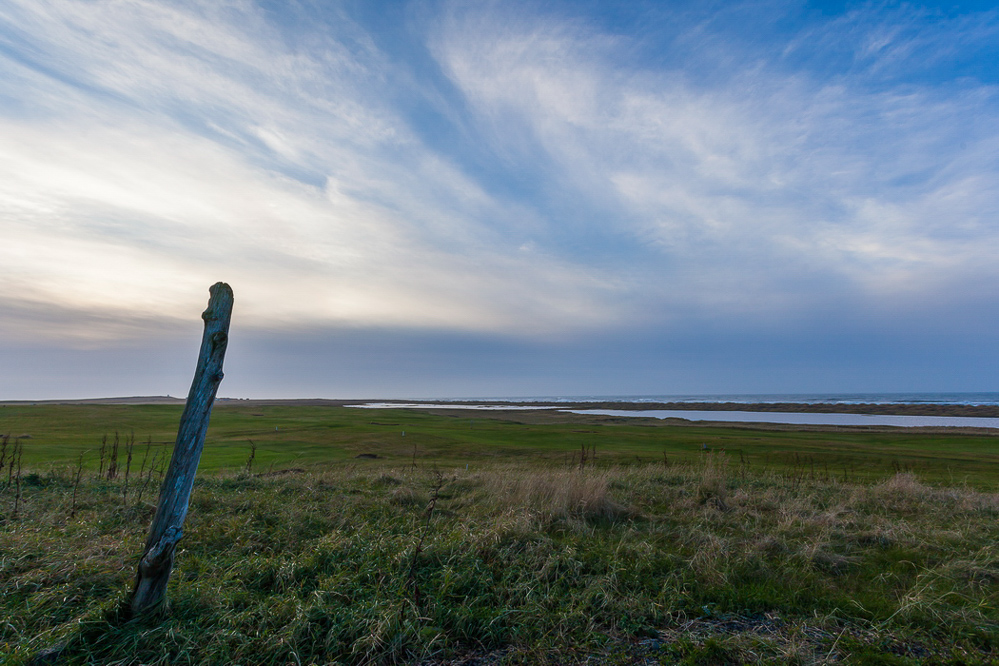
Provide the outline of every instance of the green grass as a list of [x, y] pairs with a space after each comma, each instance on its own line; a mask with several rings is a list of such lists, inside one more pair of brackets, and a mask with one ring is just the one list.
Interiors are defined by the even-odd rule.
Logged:
[[[875, 481], [902, 471], [912, 471], [925, 481], [999, 490], [999, 438], [995, 435], [912, 432], [904, 429], [870, 430], [855, 428], [816, 430], [687, 426], [668, 425], [653, 419], [630, 419], [536, 412], [493, 414], [474, 412], [437, 414], [408, 410], [370, 410], [320, 406], [227, 404], [215, 406], [200, 469], [207, 472], [242, 469], [254, 440], [258, 448], [254, 463], [258, 470], [342, 462], [368, 452], [389, 461], [430, 460], [443, 465], [476, 465], [515, 460], [554, 464], [564, 462], [583, 447], [595, 447], [599, 464], [640, 464], [661, 461], [664, 453], [674, 462], [693, 462], [707, 449], [725, 454], [753, 468], [805, 475]], [[0, 405], [0, 433], [32, 435], [23, 441], [25, 462], [35, 467], [73, 465], [84, 450], [87, 469], [97, 467], [102, 436], [134, 436], [139, 444], [151, 439], [158, 448], [173, 444], [182, 407], [159, 405]]]
[[[26, 435], [20, 493], [0, 476], [0, 663], [24, 664], [42, 648], [61, 644], [67, 664], [285, 664], [442, 663], [474, 656], [495, 663], [844, 663], [851, 664], [994, 663], [999, 651], [999, 500], [993, 437], [864, 431], [778, 431], [672, 426], [536, 414], [444, 416], [413, 412], [242, 405], [216, 408], [169, 591], [170, 616], [149, 623], [124, 622], [119, 615], [152, 514], [153, 490], [139, 499], [135, 467], [127, 495], [122, 480], [96, 479], [94, 454], [104, 433], [135, 431], [136, 441], [170, 442], [181, 410], [173, 407], [2, 407], [0, 432]], [[90, 452], [72, 515], [75, 463], [83, 449]], [[597, 463], [582, 470], [568, 456], [595, 444]], [[252, 475], [244, 471], [250, 438], [259, 444]], [[842, 470], [824, 465], [836, 455], [847, 467], [845, 482]], [[439, 498], [429, 519], [426, 510], [434, 492]]]

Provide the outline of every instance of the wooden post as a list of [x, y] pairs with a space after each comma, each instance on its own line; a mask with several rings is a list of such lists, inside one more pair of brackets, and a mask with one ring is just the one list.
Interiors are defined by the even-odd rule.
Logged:
[[203, 447], [211, 410], [218, 387], [223, 377], [222, 366], [227, 345], [233, 298], [232, 290], [227, 284], [220, 282], [211, 287], [208, 306], [202, 315], [205, 325], [197, 367], [181, 420], [175, 445], [167, 473], [162, 484], [157, 508], [137, 571], [130, 603], [131, 616], [136, 617], [165, 610], [166, 588], [173, 564], [175, 547], [183, 535], [183, 523], [187, 513], [192, 486]]

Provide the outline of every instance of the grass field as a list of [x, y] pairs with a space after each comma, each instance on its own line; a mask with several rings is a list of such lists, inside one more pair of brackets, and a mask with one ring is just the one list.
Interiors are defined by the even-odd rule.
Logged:
[[[60, 646], [65, 664], [630, 663], [848, 663], [852, 664], [995, 663], [999, 652], [999, 440], [989, 435], [841, 429], [829, 431], [691, 426], [533, 412], [503, 413], [376, 411], [313, 406], [229, 404], [216, 407], [170, 590], [170, 617], [148, 624], [121, 621], [117, 608], [126, 596], [152, 512], [159, 469], [141, 463], [146, 449], [168, 452], [182, 410], [175, 406], [0, 406], [0, 432], [24, 446], [19, 480], [8, 465], [0, 479], [0, 650], [6, 663], [24, 664], [45, 647]], [[118, 431], [120, 467], [116, 478], [99, 477], [101, 440]], [[135, 435], [130, 484], [124, 482], [125, 444]], [[247, 471], [252, 439], [257, 450]]]
[[[568, 461], [583, 448], [596, 447], [597, 464], [646, 464], [663, 460], [694, 462], [707, 451], [723, 453], [737, 463], [770, 471], [862, 480], [880, 480], [899, 471], [912, 471], [925, 481], [999, 490], [999, 435], [856, 428], [818, 429], [675, 426], [653, 419], [599, 417], [547, 412], [503, 412], [380, 410], [304, 405], [227, 403], [215, 407], [200, 469], [204, 472], [242, 469], [254, 442], [257, 448], [254, 463], [259, 470], [342, 463], [362, 454], [377, 454], [384, 465], [416, 460], [444, 465], [480, 465], [503, 461], [555, 464]], [[138, 444], [151, 440], [156, 447], [172, 447], [182, 407], [178, 405], [0, 405], [0, 433], [32, 436], [24, 441], [24, 460], [34, 468], [75, 465], [81, 452], [87, 468], [96, 468], [103, 437], [135, 438]]]

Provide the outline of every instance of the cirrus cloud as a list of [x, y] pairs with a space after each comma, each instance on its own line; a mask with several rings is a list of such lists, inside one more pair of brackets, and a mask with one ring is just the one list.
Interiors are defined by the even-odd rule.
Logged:
[[999, 276], [999, 83], [991, 67], [999, 41], [999, 11], [951, 11], [912, 5], [859, 5], [825, 16], [806, 3], [640, 6], [418, 1], [360, 7], [350, 3], [294, 4], [279, 12], [255, 1], [13, 0], [0, 9], [0, 250], [0, 329], [8, 345], [35, 343], [101, 348], [150, 335], [174, 336], [214, 280], [225, 279], [236, 289], [239, 322], [263, 337], [311, 331], [382, 331], [387, 341], [406, 331], [537, 344], [689, 335], [703, 327], [804, 330], [839, 314], [861, 338], [866, 318], [931, 328], [943, 309], [966, 322], [998, 300], [990, 287]]

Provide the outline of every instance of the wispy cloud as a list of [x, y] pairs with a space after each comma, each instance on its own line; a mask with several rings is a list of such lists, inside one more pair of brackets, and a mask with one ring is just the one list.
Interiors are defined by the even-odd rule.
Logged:
[[[991, 262], [999, 241], [999, 170], [993, 158], [999, 138], [996, 89], [967, 79], [936, 86], [907, 81], [871, 86], [870, 68], [895, 69], [908, 65], [907, 58], [945, 58], [939, 49], [973, 29], [967, 18], [949, 24], [950, 33], [897, 12], [885, 14], [872, 9], [822, 27], [823, 39], [850, 36], [868, 67], [860, 73], [851, 67], [822, 78], [807, 69], [790, 69], [783, 55], [746, 48], [741, 59], [731, 58], [731, 45], [716, 55], [722, 62], [742, 61], [722, 77], [698, 80], [705, 54], [659, 67], [624, 68], [621, 39], [607, 37], [597, 26], [564, 22], [553, 16], [512, 16], [495, 5], [488, 16], [464, 8], [452, 12], [436, 38], [436, 52], [447, 72], [467, 96], [487, 137], [517, 137], [516, 150], [555, 171], [548, 179], [565, 199], [584, 198], [592, 209], [604, 212], [606, 228], [653, 246], [660, 259], [644, 258], [656, 277], [669, 285], [665, 291], [643, 284], [665, 310], [684, 303], [708, 308], [745, 305], [766, 316], [825, 297], [851, 294], [862, 303], [888, 296], [917, 302], [950, 291], [956, 284], [977, 285], [977, 298], [988, 294], [981, 285], [997, 276]], [[995, 16], [990, 16], [977, 28], [978, 35], [995, 32]], [[930, 56], [915, 47], [937, 45]], [[717, 48], [717, 34], [705, 37]], [[790, 35], [788, 49], [801, 38]]]
[[[517, 206], [504, 207], [443, 158], [426, 148], [389, 104], [381, 61], [356, 28], [348, 27], [356, 53], [318, 31], [301, 36], [305, 46], [285, 40], [259, 9], [249, 5], [66, 2], [13, 4], [2, 16], [20, 98], [0, 120], [0, 197], [5, 223], [7, 268], [2, 279], [4, 300], [43, 303], [56, 307], [178, 316], [218, 276], [235, 285], [244, 322], [265, 328], [325, 322], [355, 325], [399, 325], [531, 333], [606, 320], [610, 310], [594, 295], [614, 290], [613, 279], [498, 235], [484, 222], [519, 213]], [[91, 330], [52, 332], [90, 337]], [[31, 321], [7, 325], [31, 330]]]
[[[731, 23], [678, 13], [668, 33], [638, 36], [610, 28], [596, 16], [523, 4], [423, 5], [425, 20], [404, 26], [440, 71], [406, 70], [346, 7], [291, 9], [279, 17], [253, 3], [12, 1], [0, 10], [0, 56], [5, 64], [0, 97], [0, 212], [4, 243], [0, 288], [4, 335], [32, 339], [44, 319], [46, 336], [84, 340], [125, 336], [190, 316], [216, 278], [234, 284], [241, 321], [264, 330], [320, 325], [410, 327], [533, 336], [673, 321], [689, 316], [795, 317], [824, 299], [871, 308], [889, 298], [919, 308], [959, 289], [966, 298], [990, 298], [999, 241], [999, 117], [994, 84], [969, 76], [943, 76], [960, 39], [986, 49], [998, 26], [995, 13], [928, 22], [918, 10], [866, 8], [833, 20], [809, 19], [765, 46], [741, 38]], [[447, 146], [411, 109], [418, 100], [459, 143]], [[934, 76], [907, 78], [902, 70], [914, 63]], [[658, 36], [661, 58], [641, 58]], [[135, 325], [97, 325], [117, 318]]]

